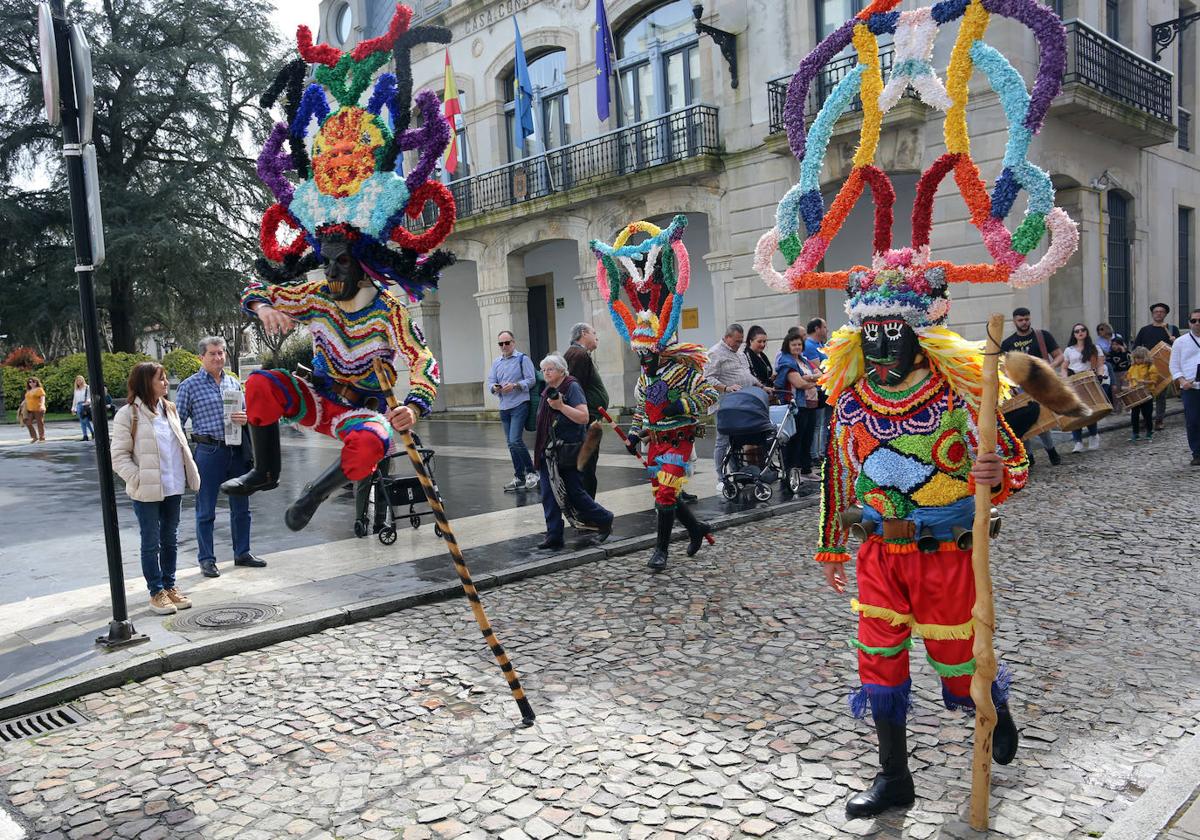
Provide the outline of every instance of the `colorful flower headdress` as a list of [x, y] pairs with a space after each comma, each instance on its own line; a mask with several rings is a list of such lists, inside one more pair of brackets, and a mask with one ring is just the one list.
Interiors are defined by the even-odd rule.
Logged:
[[[826, 38], [801, 63], [789, 86], [784, 113], [790, 147], [801, 163], [800, 180], [778, 204], [776, 224], [757, 244], [754, 267], [768, 285], [780, 291], [846, 287], [847, 311], [856, 327], [869, 315], [899, 316], [917, 328], [943, 325], [949, 312], [949, 282], [1006, 282], [1017, 289], [1044, 282], [1069, 259], [1079, 243], [1076, 225], [1055, 202], [1050, 176], [1027, 160], [1029, 146], [1060, 88], [1065, 64], [1065, 32], [1056, 14], [1035, 0], [947, 0], [914, 11], [893, 11], [900, 0], [876, 0]], [[894, 190], [886, 174], [874, 164], [883, 117], [910, 85], [926, 104], [945, 112], [944, 134], [947, 151], [920, 176], [912, 213], [913, 247], [892, 250]], [[993, 263], [961, 266], [931, 259], [929, 246], [934, 196], [942, 179], [951, 171]], [[1002, 169], [989, 195], [970, 154], [966, 118], [969, 78], [976, 67], [982, 71], [999, 97], [1010, 127]], [[875, 208], [872, 264], [843, 271], [817, 271], [818, 265], [867, 185], [871, 188]], [[835, 123], [858, 96], [862, 103], [863, 123], [850, 174], [828, 211], [820, 191], [820, 173]], [[1020, 75], [1000, 53], [982, 40], [991, 14], [1013, 18], [1034, 32], [1040, 53], [1037, 77], [1031, 95]], [[806, 133], [803, 110], [810, 84], [826, 63], [852, 43], [859, 62], [834, 88]], [[934, 42], [942, 26], [961, 19], [944, 85], [931, 64]], [[893, 34], [896, 54], [886, 86], [881, 71], [877, 36]], [[1025, 216], [1014, 234], [1004, 224], [1021, 188], [1029, 194]], [[1048, 232], [1051, 244], [1035, 265], [1025, 260]], [[782, 274], [770, 264], [776, 251], [782, 252], [789, 266]]]
[[[667, 229], [661, 229], [646, 221], [634, 222], [624, 227], [611, 246], [594, 239], [589, 244], [597, 258], [597, 286], [608, 306], [616, 330], [636, 350], [660, 350], [668, 345], [678, 329], [684, 298], [690, 279], [689, 257], [682, 240], [688, 219], [681, 214], [674, 217]], [[649, 237], [636, 245], [627, 244], [632, 236], [639, 233]], [[630, 305], [619, 299], [623, 288]]]
[[[350, 246], [370, 278], [384, 285], [400, 285], [414, 300], [437, 284], [438, 272], [453, 261], [453, 254], [434, 250], [452, 232], [456, 208], [448, 188], [429, 178], [449, 141], [450, 129], [440, 112], [440, 100], [433, 91], [420, 91], [415, 99], [423, 125], [410, 129], [412, 104], [411, 48], [422, 42], [449, 43], [449, 29], [423, 26], [409, 29], [413, 10], [399, 4], [387, 32], [380, 37], [363, 42], [347, 54], [327, 44], [314, 45], [310, 28], [301, 25], [296, 33], [300, 57], [287, 65], [261, 99], [262, 108], [270, 108], [283, 93], [287, 120], [274, 127], [258, 159], [257, 172], [277, 200], [263, 215], [259, 238], [265, 258], [255, 264], [261, 276], [275, 283], [299, 277], [319, 264], [319, 237], [334, 230]], [[437, 222], [421, 235], [415, 235], [404, 226], [404, 217], [418, 218], [428, 201], [438, 208]], [[407, 175], [403, 174], [402, 152], [418, 150], [419, 160]], [[315, 82], [303, 89], [309, 63], [316, 63]], [[396, 72], [373, 75], [393, 57]], [[360, 104], [370, 87], [366, 106]]]

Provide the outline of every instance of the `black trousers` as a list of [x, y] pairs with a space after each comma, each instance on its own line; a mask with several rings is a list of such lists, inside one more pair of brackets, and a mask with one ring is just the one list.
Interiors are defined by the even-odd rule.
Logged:
[[1131, 419], [1132, 433], [1136, 435], [1140, 433], [1140, 429], [1139, 420], [1144, 423], [1147, 433], [1151, 433], [1153, 429], [1152, 423], [1152, 419], [1154, 407], [1154, 400], [1149, 400], [1131, 409]]
[[812, 472], [812, 455], [811, 451], [819, 409], [800, 408], [795, 415], [796, 432], [789, 440], [784, 449], [783, 456], [783, 466], [785, 471], [798, 466], [804, 474]]

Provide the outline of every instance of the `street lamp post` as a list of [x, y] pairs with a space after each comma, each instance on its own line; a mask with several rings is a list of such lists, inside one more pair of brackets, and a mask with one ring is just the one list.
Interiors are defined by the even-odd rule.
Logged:
[[[52, 25], [42, 27], [44, 88], [47, 93], [47, 111], [52, 123], [61, 115], [64, 155], [69, 191], [72, 226], [88, 374], [91, 383], [92, 417], [113, 616], [106, 634], [97, 638], [97, 643], [110, 648], [146, 640], [146, 636], [137, 632], [129, 619], [124, 584], [104, 388], [100, 340], [93, 278], [94, 260], [104, 254], [99, 222], [99, 196], [93, 192], [90, 209], [86, 175], [96, 184], [94, 147], [89, 149], [91, 128], [90, 55], [81, 30], [73, 30], [66, 17], [65, 0], [52, 0], [48, 7], [39, 3], [43, 24], [47, 15], [52, 16]], [[84, 156], [94, 169], [85, 175]], [[57, 88], [57, 102], [51, 102], [53, 89]]]

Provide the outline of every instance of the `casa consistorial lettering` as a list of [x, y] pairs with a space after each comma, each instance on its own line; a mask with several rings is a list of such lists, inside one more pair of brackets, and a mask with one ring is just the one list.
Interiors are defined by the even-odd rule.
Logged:
[[464, 23], [463, 35], [468, 36], [497, 23], [530, 6], [536, 0], [496, 0], [485, 5], [482, 10], [467, 17]]

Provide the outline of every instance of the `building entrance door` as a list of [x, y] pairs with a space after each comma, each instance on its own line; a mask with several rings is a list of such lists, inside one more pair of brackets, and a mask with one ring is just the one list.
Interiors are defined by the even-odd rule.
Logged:
[[551, 301], [553, 290], [553, 274], [545, 274], [526, 278], [529, 291], [527, 309], [528, 315], [529, 354], [535, 366], [551, 351], [555, 333], [554, 310]]

